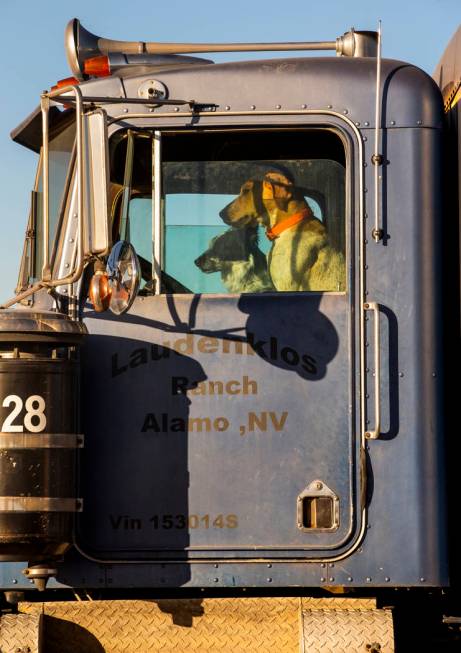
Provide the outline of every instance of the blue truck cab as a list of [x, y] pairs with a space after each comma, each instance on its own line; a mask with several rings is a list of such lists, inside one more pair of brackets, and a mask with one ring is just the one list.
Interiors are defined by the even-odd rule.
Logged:
[[[458, 110], [455, 73], [448, 92], [414, 65], [381, 58], [375, 33], [352, 31], [320, 48], [335, 48], [337, 56], [307, 56], [219, 63], [182, 53], [210, 52], [211, 47], [116, 42], [91, 35], [74, 19], [66, 30], [67, 53], [74, 76], [41, 96], [41, 106], [12, 133], [13, 139], [40, 155], [16, 295], [0, 311], [1, 454], [0, 459], [0, 584], [14, 613], [2, 616], [4, 637], [17, 645], [20, 622], [26, 625], [29, 650], [89, 650], [91, 637], [108, 651], [137, 650], [143, 636], [149, 651], [200, 645], [200, 650], [249, 650], [258, 636], [265, 650], [369, 650], [394, 651], [390, 605], [405, 606], [450, 586], [449, 467], [447, 460], [446, 359], [448, 259], [456, 270], [456, 248], [446, 232], [456, 226], [456, 157], [447, 158], [445, 140]], [[102, 629], [121, 615], [138, 620], [128, 642]], [[85, 633], [81, 642], [62, 630], [62, 620]], [[344, 649], [337, 648], [344, 629], [354, 634]], [[216, 618], [228, 643], [218, 648]], [[287, 645], [276, 639], [281, 628]]]

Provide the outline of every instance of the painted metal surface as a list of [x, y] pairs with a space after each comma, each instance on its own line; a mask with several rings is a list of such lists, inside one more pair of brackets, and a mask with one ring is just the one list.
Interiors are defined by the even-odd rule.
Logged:
[[[375, 91], [376, 65], [374, 59], [363, 59], [311, 57], [240, 62], [188, 67], [157, 71], [153, 78], [166, 86], [170, 98], [185, 100], [193, 98], [198, 102], [210, 102], [218, 105], [213, 112], [258, 111], [298, 110], [306, 108], [320, 110], [331, 109], [352, 119], [362, 129], [374, 128], [375, 112]], [[422, 126], [442, 128], [442, 109], [439, 92], [435, 83], [421, 70], [404, 62], [383, 59], [381, 72], [382, 126], [388, 128]], [[84, 98], [90, 96], [113, 98], [138, 98], [138, 90], [153, 74], [121, 77], [116, 76], [88, 81], [79, 86]], [[151, 106], [122, 104], [112, 105], [108, 102], [104, 105], [110, 115], [130, 120], [133, 114], [145, 116], [139, 126], [147, 125], [146, 119], [155, 120], [158, 115], [171, 114], [171, 106], [160, 106], [154, 110]], [[11, 133], [14, 140], [37, 151], [41, 133], [41, 124], [35, 111]], [[177, 113], [164, 123], [181, 124], [188, 113], [190, 107], [177, 105]], [[196, 115], [186, 121], [189, 125], [206, 120], [207, 115]], [[54, 106], [55, 111], [50, 113], [50, 121], [58, 120], [60, 113]]]
[[[344, 545], [353, 534], [353, 483], [354, 461], [350, 356], [348, 299], [340, 293], [327, 296], [286, 294], [278, 296], [205, 297], [157, 297], [138, 299], [129, 315], [117, 320], [91, 318], [87, 323], [92, 332], [85, 353], [88, 399], [103, 386], [112, 407], [108, 413], [106, 402], [86, 403], [87, 450], [82, 468], [87, 500], [81, 527], [82, 547], [114, 557], [182, 557], [187, 550], [189, 557], [208, 555], [221, 557], [290, 556], [310, 557]], [[305, 532], [297, 526], [297, 497], [313, 479], [321, 479], [340, 496], [340, 525], [333, 533]], [[135, 479], [126, 490], [125, 479]], [[322, 405], [325, 394], [330, 399]]]
[[[434, 84], [423, 72], [404, 63], [383, 61], [383, 157], [381, 211], [384, 239], [378, 244], [372, 240], [372, 220], [363, 219], [363, 243], [351, 242], [350, 254], [356, 292], [360, 270], [364, 276], [364, 298], [379, 307], [381, 336], [381, 427], [378, 439], [369, 443], [361, 466], [358, 457], [360, 401], [373, 422], [375, 395], [373, 321], [366, 321], [366, 392], [360, 393], [356, 308], [345, 295], [287, 295], [251, 297], [138, 297], [131, 311], [120, 319], [90, 316], [85, 368], [87, 389], [99, 388], [98, 401], [85, 400], [87, 441], [81, 476], [86, 508], [79, 523], [77, 544], [95, 560], [83, 560], [75, 549], [60, 568], [58, 582], [80, 587], [196, 587], [370, 585], [442, 586], [448, 583], [442, 464], [441, 383], [439, 288], [439, 243], [442, 226], [440, 160], [442, 100]], [[374, 62], [315, 58], [224, 64], [163, 72], [157, 76], [172, 97], [192, 97], [219, 104], [219, 112], [193, 117], [180, 107], [175, 117], [170, 108], [108, 107], [108, 112], [141, 126], [228, 127], [259, 124], [282, 125], [291, 120], [277, 111], [327, 110], [347, 116], [360, 130], [365, 149], [363, 190], [351, 185], [355, 227], [362, 217], [357, 208], [363, 200], [366, 214], [371, 216], [374, 207], [372, 157]], [[296, 499], [314, 479], [321, 479], [340, 497], [340, 526], [331, 533], [307, 533], [296, 527]], [[361, 498], [366, 497], [368, 528], [362, 545], [345, 560], [329, 563], [319, 560], [347, 549], [359, 529]], [[119, 79], [90, 82], [82, 86], [84, 95], [121, 94]], [[134, 97], [145, 76], [123, 80], [127, 96]], [[1, 565], [5, 587], [17, 576], [17, 567]], [[210, 394], [210, 381], [222, 381], [222, 393]], [[303, 367], [305, 355], [315, 360], [315, 373]], [[189, 420], [201, 418], [191, 431]], [[360, 244], [364, 247], [364, 260], [359, 259]]]

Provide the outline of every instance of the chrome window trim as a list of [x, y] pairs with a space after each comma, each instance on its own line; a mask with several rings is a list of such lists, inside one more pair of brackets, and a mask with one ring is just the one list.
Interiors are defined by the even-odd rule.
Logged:
[[162, 187], [161, 166], [162, 144], [162, 136], [161, 132], [156, 130], [154, 133], [153, 146], [153, 175], [152, 179], [153, 185], [152, 204], [153, 254], [153, 274], [155, 293], [157, 295], [161, 294], [161, 273], [164, 263], [164, 239], [162, 201]]

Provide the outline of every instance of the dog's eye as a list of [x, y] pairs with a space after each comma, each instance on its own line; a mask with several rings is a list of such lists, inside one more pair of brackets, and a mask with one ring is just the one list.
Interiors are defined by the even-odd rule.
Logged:
[[251, 182], [247, 182], [243, 184], [241, 188], [241, 193], [245, 193], [250, 191], [251, 190], [253, 185], [252, 184]]

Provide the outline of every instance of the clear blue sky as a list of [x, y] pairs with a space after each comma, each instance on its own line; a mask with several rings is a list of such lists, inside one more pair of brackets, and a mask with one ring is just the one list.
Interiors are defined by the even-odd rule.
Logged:
[[[70, 74], [64, 54], [63, 38], [65, 26], [70, 18], [77, 17], [85, 27], [97, 35], [115, 39], [155, 41], [290, 41], [333, 40], [351, 27], [374, 30], [380, 17], [383, 25], [383, 56], [411, 62], [432, 73], [445, 47], [461, 20], [461, 0], [388, 0], [384, 2], [331, 0], [324, 2], [309, 0], [231, 0], [201, 0], [197, 2], [178, 0], [134, 0], [130, 3], [113, 0], [79, 0], [75, 2], [51, 0], [0, 0], [1, 15], [0, 30], [1, 97], [0, 106], [0, 214], [1, 236], [0, 275], [0, 301], [9, 298], [16, 283], [31, 188], [33, 184], [36, 156], [10, 140], [9, 132], [35, 108], [41, 91]], [[221, 60], [228, 55], [210, 55], [216, 60]]]

